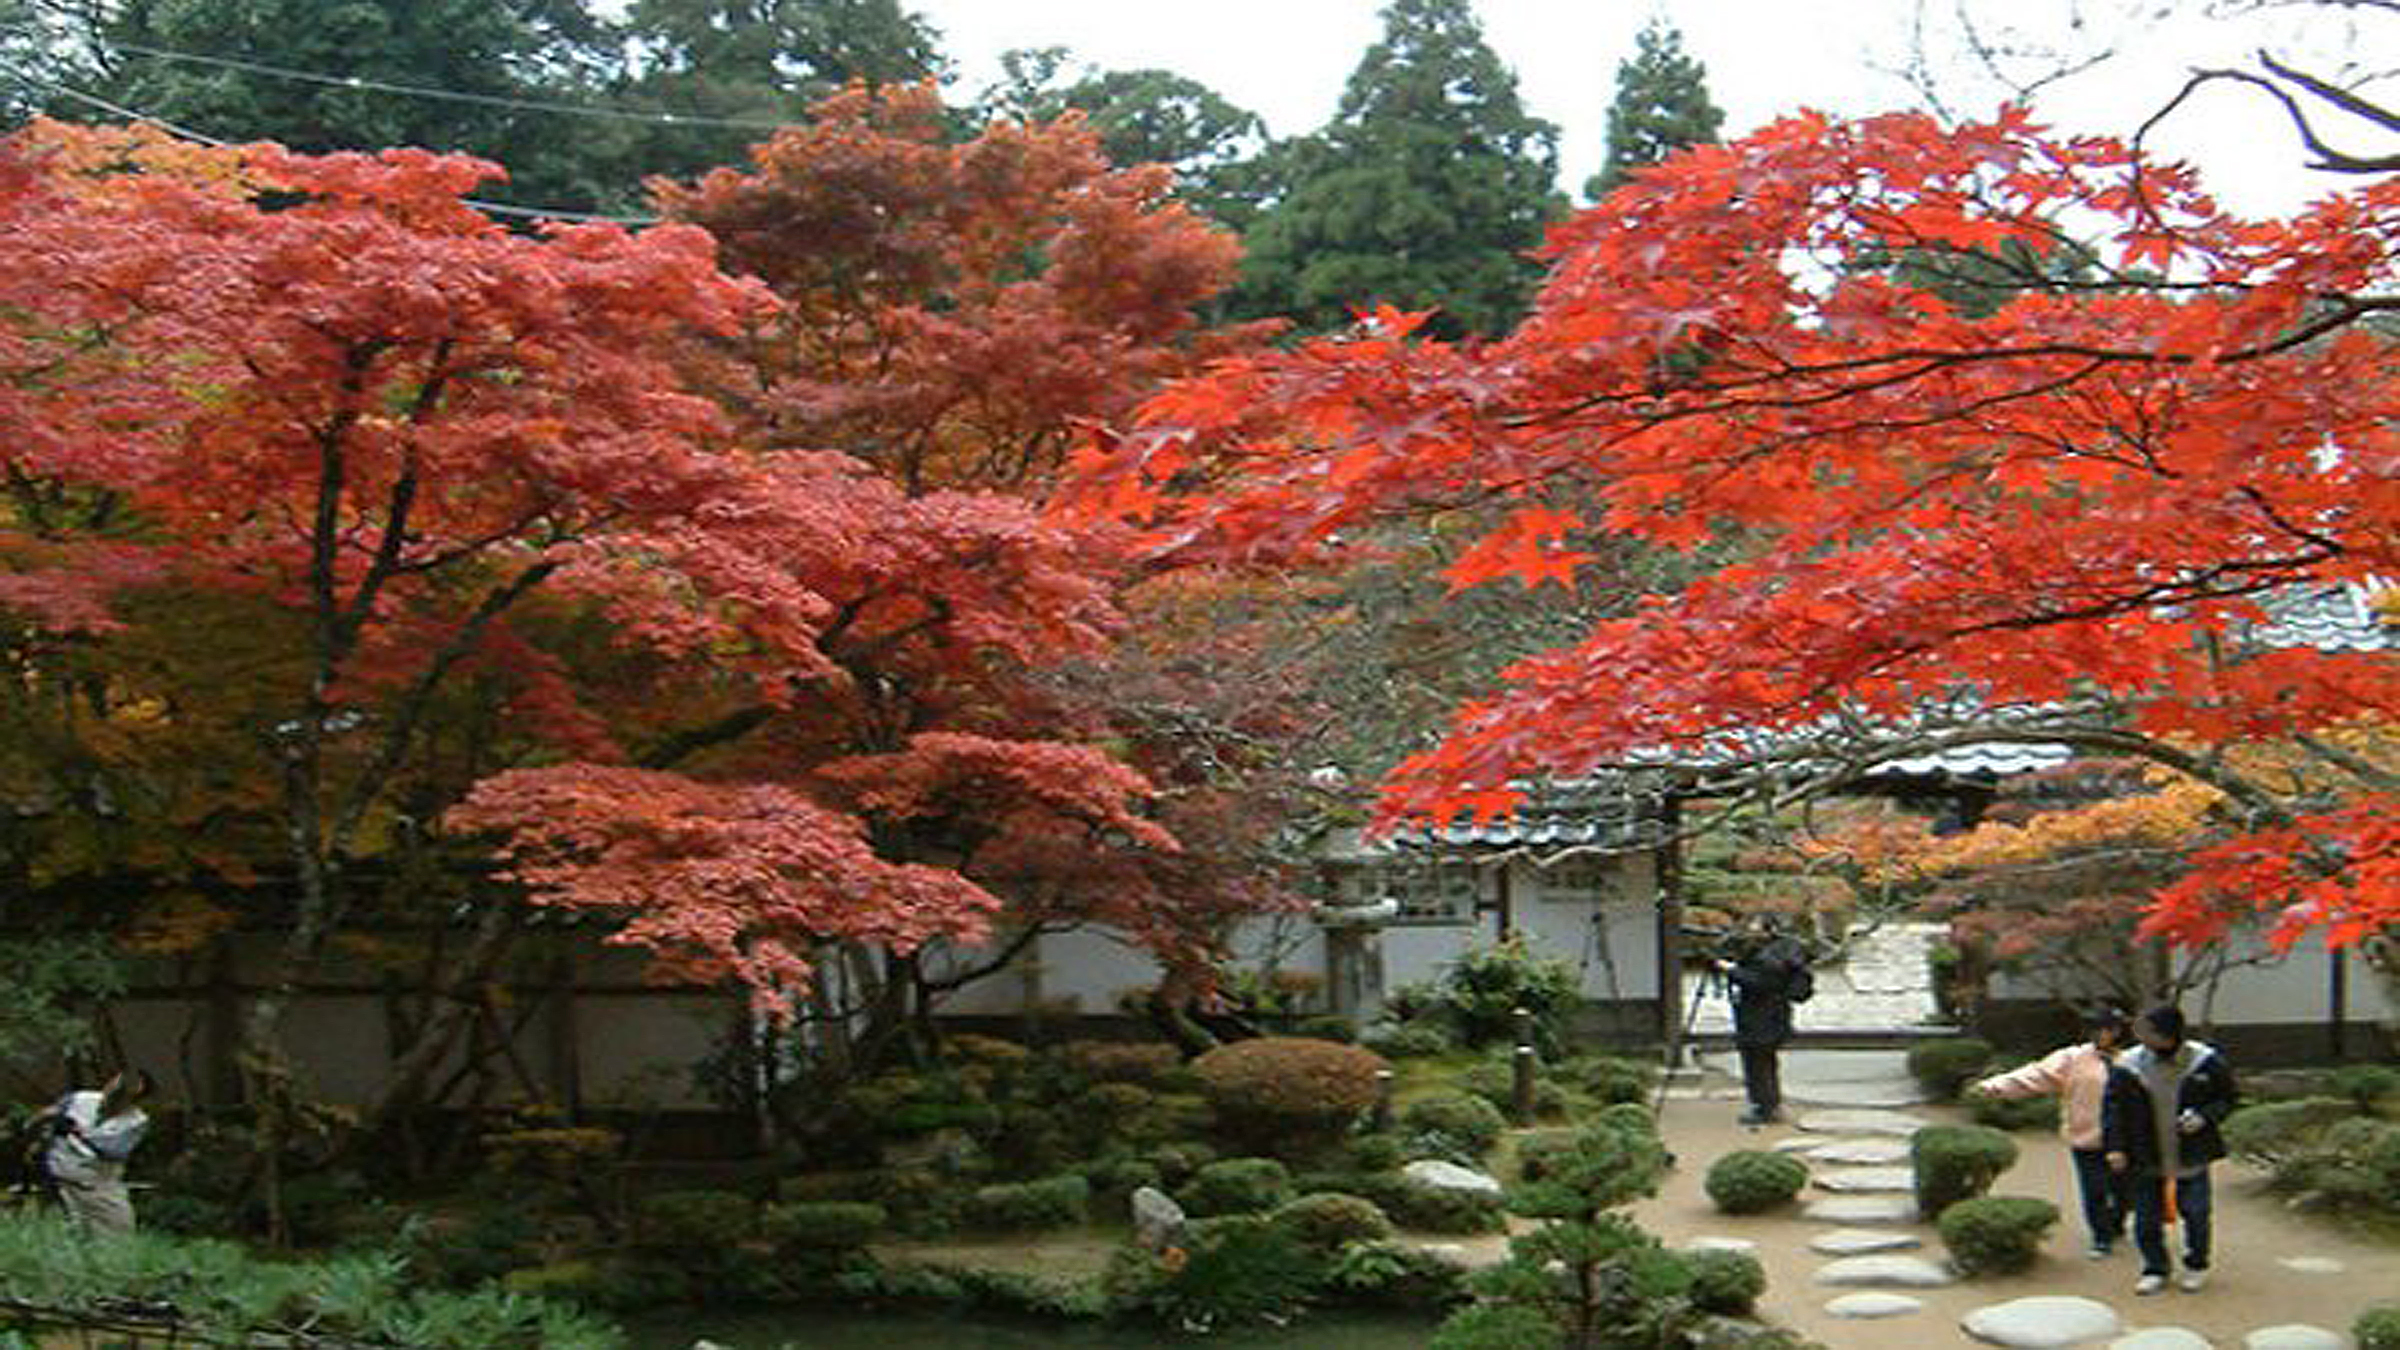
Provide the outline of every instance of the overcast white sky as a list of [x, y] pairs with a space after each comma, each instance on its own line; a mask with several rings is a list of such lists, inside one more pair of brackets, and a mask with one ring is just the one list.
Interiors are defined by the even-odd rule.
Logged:
[[[1894, 74], [1918, 0], [1694, 0], [1646, 4], [1623, 0], [1477, 0], [1487, 40], [1517, 74], [1521, 95], [1534, 112], [1561, 126], [1562, 182], [1573, 189], [1599, 166], [1616, 69], [1645, 19], [1662, 12], [1683, 32], [1686, 49], [1706, 64], [1711, 95], [1727, 112], [1732, 135], [1804, 106], [1853, 115], [1918, 104], [1914, 92]], [[1380, 30], [1378, 0], [904, 0], [939, 29], [963, 90], [971, 93], [996, 78], [998, 53], [1015, 47], [1066, 46], [1082, 61], [1111, 69], [1162, 67], [1196, 79], [1263, 117], [1278, 136], [1308, 132], [1330, 118], [1348, 74]], [[2281, 52], [2313, 52], [2321, 70], [2340, 65], [2364, 38], [2400, 39], [2400, 26], [2335, 33], [2321, 12], [2302, 36], [2290, 11], [2260, 19], [2209, 19], [2207, 0], [1972, 0], [1988, 13], [2008, 15], [2045, 49], [2114, 45], [2135, 53], [2058, 84], [2036, 104], [2037, 112], [2063, 128], [2126, 135], [2175, 92], [2189, 66], [2237, 64], [2264, 42]], [[2198, 163], [2222, 202], [2252, 213], [2284, 212], [2344, 181], [2299, 170], [2299, 149], [2264, 98], [2220, 87], [2169, 123], [2161, 145]], [[1999, 99], [1998, 85], [1976, 85], [1961, 71], [1962, 106], [1983, 112]], [[1946, 15], [1958, 0], [1923, 0], [1926, 10]]]

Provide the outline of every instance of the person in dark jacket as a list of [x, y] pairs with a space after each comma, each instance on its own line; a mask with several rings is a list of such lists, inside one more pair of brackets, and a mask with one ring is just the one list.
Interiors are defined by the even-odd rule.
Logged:
[[2225, 1057], [2213, 1047], [2188, 1038], [2181, 1010], [2164, 1004], [2142, 1013], [2132, 1024], [2137, 1046], [2121, 1054], [2111, 1069], [2103, 1097], [2102, 1132], [2108, 1166], [2130, 1177], [2134, 1240], [2144, 1263], [2134, 1293], [2148, 1296], [2165, 1290], [2171, 1268], [2163, 1228], [2178, 1219], [2183, 1226], [2183, 1271], [2176, 1284], [2189, 1293], [2206, 1287], [2210, 1261], [2213, 1201], [2209, 1166], [2227, 1153], [2219, 1128], [2238, 1102], [2234, 1078]]
[[1793, 1032], [1793, 1006], [1813, 995], [1813, 978], [1806, 949], [1770, 915], [1757, 919], [1748, 940], [1734, 960], [1717, 960], [1716, 967], [1729, 984], [1735, 1041], [1740, 1060], [1748, 1106], [1739, 1119], [1743, 1125], [1758, 1126], [1781, 1119], [1779, 1052]]

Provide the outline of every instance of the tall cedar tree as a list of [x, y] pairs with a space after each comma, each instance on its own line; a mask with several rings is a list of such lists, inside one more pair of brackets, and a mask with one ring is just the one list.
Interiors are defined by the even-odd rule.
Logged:
[[1564, 206], [1554, 187], [1556, 127], [1523, 110], [1512, 74], [1485, 42], [1470, 0], [1395, 0], [1383, 10], [1384, 32], [1351, 74], [1333, 124], [1314, 136], [1282, 149], [1284, 191], [1249, 231], [1240, 305], [1246, 313], [1288, 316], [1305, 329], [1322, 332], [1350, 323], [1357, 307], [1380, 303], [1439, 310], [1433, 328], [1446, 335], [1499, 333], [1518, 318], [1540, 277], [1539, 265], [1528, 255]]
[[1633, 171], [1662, 162], [1672, 153], [1690, 146], [1714, 143], [1718, 138], [1724, 114], [1709, 98], [1704, 65], [1684, 52], [1680, 32], [1663, 19], [1653, 19], [1638, 34], [1636, 55], [1618, 65], [1615, 97], [1608, 114], [1605, 159], [1602, 169], [1586, 185], [1586, 196], [1595, 202], [1623, 183]]
[[[2055, 139], [2010, 109], [1991, 122], [1948, 127], [1912, 114], [1848, 123], [1794, 116], [1733, 145], [1680, 155], [1552, 234], [1553, 275], [1526, 322], [1487, 349], [1413, 337], [1411, 316], [1387, 311], [1364, 331], [1220, 368], [1153, 401], [1140, 430], [1091, 467], [1084, 497], [1095, 510], [1147, 519], [1191, 553], [1321, 549], [1384, 513], [1502, 497], [1558, 480], [1594, 485], [1595, 518], [1527, 505], [1453, 569], [1462, 583], [1513, 576], [1529, 584], [1578, 572], [1589, 525], [1689, 548], [1733, 528], [1751, 533], [1752, 551], [1682, 591], [1511, 670], [1504, 689], [1460, 709], [1445, 743], [1404, 763], [1389, 785], [1388, 815], [1489, 814], [1519, 800], [1517, 784], [1675, 758], [1711, 765], [1746, 747], [1769, 798], [1830, 790], [1881, 761], [1956, 744], [2049, 740], [2146, 759], [2223, 792], [2227, 837], [2154, 902], [2150, 931], [2201, 943], [2263, 909], [2279, 941], [2316, 929], [2347, 942], [2400, 920], [2400, 797], [2389, 771], [2339, 747], [2346, 727], [2400, 714], [2400, 672], [2382, 655], [2261, 644], [2252, 631], [2274, 597], [2400, 573], [2400, 392], [2390, 340], [2370, 321], [2389, 312], [2400, 193], [2378, 181], [2276, 222], [2229, 217], [2181, 170], [2102, 138]], [[1992, 262], [2073, 253], [2077, 268], [2031, 267], [1996, 308], [1959, 307], [1858, 256], [1976, 249]], [[2245, 746], [2300, 746], [2339, 789], [2242, 769]], [[2058, 220], [2099, 223], [2095, 241], [2066, 237]]]

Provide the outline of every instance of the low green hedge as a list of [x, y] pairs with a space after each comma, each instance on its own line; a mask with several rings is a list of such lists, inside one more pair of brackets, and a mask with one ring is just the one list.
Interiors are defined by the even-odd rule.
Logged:
[[1029, 1182], [988, 1185], [975, 1190], [969, 1197], [962, 1216], [969, 1226], [987, 1230], [1012, 1231], [1037, 1231], [1072, 1226], [1086, 1221], [1091, 1187], [1084, 1177], [1070, 1173]]
[[1943, 1210], [1936, 1226], [1958, 1270], [1969, 1275], [2014, 1273], [2030, 1268], [2038, 1256], [2040, 1245], [2048, 1230], [2059, 1220], [2057, 1205], [2038, 1198], [2015, 1196], [1985, 1196], [1957, 1201]]

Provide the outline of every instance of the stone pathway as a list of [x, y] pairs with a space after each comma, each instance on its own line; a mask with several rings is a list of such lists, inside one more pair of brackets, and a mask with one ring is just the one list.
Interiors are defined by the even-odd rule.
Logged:
[[[1883, 1032], [1936, 1025], [1940, 1017], [1931, 991], [1927, 950], [1945, 934], [1941, 924], [1891, 922], [1853, 939], [1843, 959], [1817, 967], [1815, 996], [1795, 1009], [1795, 1027], [1798, 1033]], [[1730, 1005], [1719, 981], [1709, 979], [1701, 989], [1693, 1028], [1695, 1036], [1706, 1039], [1731, 1035]]]
[[[1928, 1123], [1957, 1118], [1953, 1110], [1920, 1106], [1901, 1051], [1801, 1050], [1784, 1055], [1785, 1095], [1800, 1109], [1791, 1125], [1733, 1133], [1726, 1148], [1776, 1148], [1809, 1165], [1812, 1185], [1797, 1213], [1743, 1219], [1717, 1215], [1718, 1232], [1684, 1245], [1754, 1245], [1771, 1272], [1770, 1298], [1806, 1300], [1837, 1327], [1796, 1327], [1835, 1347], [1961, 1345], [2043, 1348], [2089, 1346], [2117, 1350], [2341, 1350], [2347, 1336], [2314, 1323], [2240, 1319], [2246, 1303], [2225, 1293], [2135, 1298], [2130, 1288], [2136, 1267], [2126, 1256], [2082, 1267], [2054, 1263], [2030, 1276], [1960, 1282], [1914, 1204], [1907, 1138]], [[2326, 1292], [2343, 1291], [2330, 1305], [2303, 1300], [2297, 1306], [2344, 1327], [2364, 1302], [2346, 1262], [2314, 1253], [2268, 1258], [2283, 1281], [2323, 1278]], [[1731, 1112], [1738, 1099], [1729, 1056], [1701, 1056], [1707, 1076], [1679, 1087], [1675, 1112]], [[2060, 1189], [2062, 1219], [2050, 1245], [2081, 1247], [2071, 1191]], [[2050, 1185], [2068, 1182], [2062, 1158], [2041, 1160]], [[2058, 1146], [2040, 1135], [2017, 1136], [2027, 1155]], [[2006, 1193], [2044, 1193], [2046, 1186], [2021, 1182], [1999, 1188]], [[1702, 1172], [1718, 1153], [1687, 1155], [1687, 1167]], [[2237, 1230], [2226, 1241], [2252, 1243], [2256, 1234]], [[1670, 1145], [1687, 1147], [1669, 1120]]]

